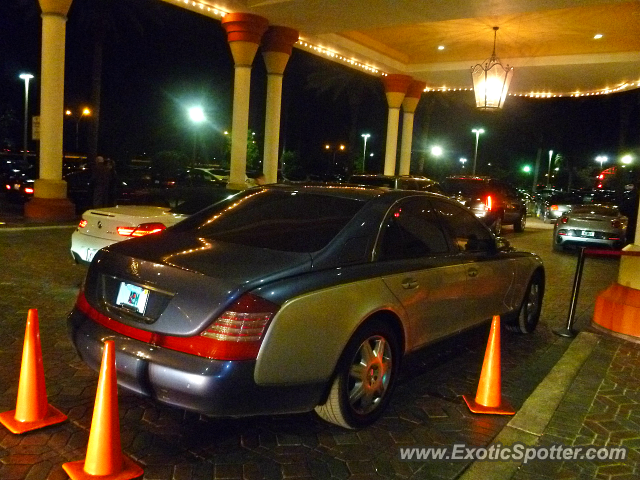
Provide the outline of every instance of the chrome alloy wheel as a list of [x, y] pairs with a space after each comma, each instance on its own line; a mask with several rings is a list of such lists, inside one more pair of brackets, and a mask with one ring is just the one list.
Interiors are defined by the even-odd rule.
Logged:
[[388, 389], [393, 365], [392, 350], [385, 338], [376, 335], [368, 338], [361, 344], [349, 367], [348, 388], [348, 396], [350, 405], [354, 412], [361, 415], [367, 414], [377, 408]]
[[528, 294], [525, 299], [525, 305], [521, 312], [522, 319], [521, 320], [527, 331], [532, 331], [537, 324], [540, 313], [541, 305], [541, 296], [540, 292], [541, 286], [539, 282], [532, 282], [528, 291]]

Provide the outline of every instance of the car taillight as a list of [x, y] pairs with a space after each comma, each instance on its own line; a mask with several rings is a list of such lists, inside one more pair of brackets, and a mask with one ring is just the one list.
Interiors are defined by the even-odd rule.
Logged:
[[558, 205], [551, 205], [550, 207], [550, 211], [551, 210], [557, 211], [558, 209]]
[[122, 236], [138, 237], [145, 236], [145, 235], [158, 233], [166, 229], [165, 225], [161, 223], [145, 223], [147, 224], [142, 224], [135, 227], [117, 227], [117, 233]]
[[621, 224], [620, 220], [615, 219], [611, 221], [611, 226], [614, 228], [621, 228]]
[[257, 357], [268, 323], [278, 310], [279, 306], [252, 294], [245, 294], [220, 315], [206, 330], [199, 335], [184, 337], [170, 336], [147, 331], [132, 326], [126, 325], [99, 312], [88, 303], [82, 290], [77, 297], [76, 308], [98, 323], [109, 329], [137, 340], [157, 346], [202, 357], [219, 360], [252, 360]]
[[245, 294], [226, 311], [221, 314], [211, 326], [204, 331], [201, 335], [221, 341], [232, 342], [260, 342], [269, 321], [277, 311], [279, 307], [273, 303], [251, 294]]
[[88, 223], [86, 219], [83, 219], [79, 222], [78, 227], [79, 228], [85, 228]]
[[488, 195], [485, 202], [486, 208], [487, 210], [491, 211], [492, 207], [492, 197], [489, 195]]
[[7, 184], [6, 186], [5, 184], [5, 188], [8, 190], [11, 190], [11, 185]]

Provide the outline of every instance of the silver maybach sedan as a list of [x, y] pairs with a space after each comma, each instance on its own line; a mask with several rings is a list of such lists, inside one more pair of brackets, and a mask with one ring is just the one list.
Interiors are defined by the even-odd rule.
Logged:
[[534, 254], [516, 251], [497, 238], [467, 209], [441, 195], [410, 191], [383, 191], [354, 187], [265, 186], [248, 190], [198, 213], [159, 234], [114, 244], [98, 252], [88, 271], [84, 287], [68, 320], [69, 334], [81, 358], [94, 369], [99, 369], [103, 340], [115, 339], [118, 382], [121, 386], [164, 403], [214, 416], [232, 416], [315, 411], [324, 419], [347, 428], [359, 428], [376, 420], [389, 402], [403, 355], [479, 324], [499, 313], [511, 329], [525, 333], [534, 331], [540, 314], [545, 278], [541, 260]]

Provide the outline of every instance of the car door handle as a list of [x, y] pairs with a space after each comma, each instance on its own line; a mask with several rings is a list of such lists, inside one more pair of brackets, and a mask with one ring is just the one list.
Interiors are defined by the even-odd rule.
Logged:
[[469, 277], [476, 277], [478, 274], [478, 269], [474, 267], [470, 268], [469, 268], [467, 272]]
[[402, 287], [405, 289], [413, 289], [418, 287], [418, 282], [416, 281], [412, 278], [407, 278], [402, 281]]

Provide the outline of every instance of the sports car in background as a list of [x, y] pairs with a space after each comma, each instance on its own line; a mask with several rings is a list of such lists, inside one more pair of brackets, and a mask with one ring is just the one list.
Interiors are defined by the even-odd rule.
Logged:
[[71, 238], [71, 254], [76, 263], [87, 265], [92, 261], [96, 252], [102, 248], [117, 242], [160, 232], [202, 209], [229, 197], [233, 195], [238, 191], [222, 188], [207, 190], [173, 208], [148, 205], [119, 205], [112, 207], [90, 209], [84, 212], [78, 225]]
[[325, 420], [347, 428], [360, 428], [377, 420], [389, 402], [405, 354], [488, 321], [494, 315], [502, 315], [508, 328], [525, 334], [534, 331], [540, 315], [545, 278], [542, 262], [535, 254], [515, 251], [504, 240], [495, 238], [485, 225], [463, 206], [443, 196], [424, 192], [350, 187], [272, 185], [248, 189], [156, 234], [110, 245], [96, 253], [75, 307], [67, 319], [69, 335], [80, 357], [92, 368], [99, 370], [103, 338], [115, 339], [117, 376], [120, 386], [163, 403], [214, 416], [236, 416], [315, 411]]
[[621, 214], [617, 207], [604, 205], [574, 205], [570, 212], [566, 212], [555, 223], [553, 235], [553, 246], [555, 250], [562, 250], [566, 247], [586, 246], [591, 247], [622, 248], [626, 243], [626, 234], [628, 221], [627, 217]]

